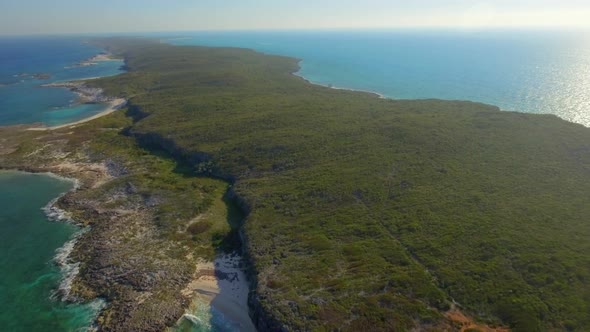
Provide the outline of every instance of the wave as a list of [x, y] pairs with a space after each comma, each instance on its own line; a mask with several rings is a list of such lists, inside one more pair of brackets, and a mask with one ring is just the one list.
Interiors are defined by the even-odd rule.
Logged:
[[60, 269], [62, 276], [61, 280], [56, 290], [53, 291], [52, 298], [60, 299], [63, 301], [70, 301], [74, 302], [78, 299], [71, 295], [72, 284], [79, 272], [80, 263], [72, 261], [70, 256], [73, 251], [78, 240], [84, 233], [88, 232], [90, 228], [86, 227], [77, 232], [72, 238], [61, 247], [56, 250], [56, 254], [54, 258], [54, 262]]
[[82, 327], [77, 330], [77, 332], [95, 332], [99, 331], [99, 328], [96, 322], [96, 318], [97, 319], [100, 312], [105, 308], [107, 303], [104, 299], [97, 298], [88, 304], [87, 305], [88, 309], [90, 309], [91, 313], [91, 320], [93, 323], [89, 325], [91, 326]]
[[66, 211], [59, 208], [55, 205], [57, 202], [64, 195], [60, 195], [59, 197], [54, 199], [47, 204], [42, 210], [50, 221], [59, 222], [73, 222], [73, 219], [71, 218], [71, 214]]
[[184, 313], [183, 318], [189, 321], [195, 325], [198, 326], [204, 325], [203, 324], [202, 320], [198, 317], [194, 315], [190, 314], [185, 314]]
[[65, 222], [74, 223], [74, 221], [71, 217], [71, 214], [64, 210], [56, 206], [56, 202], [69, 192], [77, 191], [80, 187], [80, 183], [78, 179], [64, 177], [50, 172], [46, 172], [48, 173], [43, 173], [44, 175], [64, 181], [73, 182], [73, 188], [67, 192], [61, 194], [47, 204], [41, 209], [50, 221], [59, 222]]
[[171, 330], [175, 332], [188, 331], [196, 332], [207, 331], [211, 331], [214, 329], [211, 325], [211, 308], [208, 303], [199, 299], [193, 299], [190, 312], [186, 312], [177, 323]]
[[[51, 298], [74, 302], [78, 299], [71, 296], [72, 283], [79, 272], [80, 263], [72, 261], [70, 257], [79, 238], [91, 228], [85, 227], [76, 232], [69, 241], [68, 241], [61, 247], [57, 249], [53, 261], [59, 268], [62, 276], [59, 285], [51, 294]], [[41, 209], [49, 220], [55, 222], [65, 222], [75, 224], [75, 222], [72, 218], [70, 213], [56, 206], [56, 202], [69, 192], [77, 191], [80, 187], [80, 183], [77, 179], [65, 177], [49, 172], [43, 174], [63, 181], [73, 182], [72, 189], [59, 195], [48, 203]]]
[[[60, 280], [58, 286], [50, 293], [50, 299], [57, 301], [68, 302], [77, 308], [78, 315], [84, 317], [84, 325], [74, 330], [77, 332], [87, 331], [86, 332], [98, 331], [98, 327], [96, 320], [101, 311], [106, 307], [107, 303], [104, 299], [97, 298], [87, 303], [81, 304], [79, 298], [72, 296], [72, 286], [73, 282], [79, 273], [80, 263], [72, 260], [71, 255], [78, 241], [91, 228], [87, 226], [78, 230], [72, 236], [63, 246], [57, 249], [53, 258], [53, 263], [60, 269]], [[56, 206], [57, 201], [68, 193], [73, 192], [79, 189], [81, 185], [79, 179], [65, 177], [49, 172], [41, 174], [63, 181], [72, 182], [72, 188], [53, 199], [41, 209], [49, 220], [55, 222], [63, 222], [76, 224], [70, 213]]]
[[60, 270], [62, 276], [58, 286], [53, 292], [52, 297], [65, 301], [75, 302], [78, 298], [71, 296], [72, 284], [80, 271], [80, 262], [75, 262], [71, 260], [70, 256], [74, 250], [76, 244], [82, 235], [90, 230], [90, 227], [86, 227], [75, 233], [69, 241], [55, 251], [56, 253], [53, 260]]
[[[80, 183], [79, 179], [62, 176], [55, 173], [49, 172], [43, 172], [45, 173], [40, 173], [47, 176], [53, 178], [63, 181], [65, 181], [73, 183], [73, 188], [69, 191], [75, 191], [79, 189], [80, 187]], [[60, 197], [66, 194], [64, 193], [60, 195]]]

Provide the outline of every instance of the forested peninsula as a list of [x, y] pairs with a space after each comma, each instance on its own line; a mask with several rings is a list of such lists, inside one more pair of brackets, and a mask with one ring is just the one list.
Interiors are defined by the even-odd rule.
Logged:
[[590, 129], [552, 116], [505, 112], [493, 106], [465, 101], [383, 99], [370, 93], [340, 90], [314, 85], [293, 74], [298, 71], [298, 59], [261, 54], [247, 49], [172, 46], [144, 39], [97, 39], [92, 42], [125, 59], [128, 73], [89, 81], [86, 86], [103, 89], [106, 96], [127, 99], [125, 108], [95, 120], [52, 130], [28, 130], [28, 126], [0, 127], [0, 168], [54, 173], [79, 179], [82, 186], [60, 198], [55, 205], [69, 213], [73, 221], [90, 229], [78, 241], [70, 259], [81, 263], [67, 299], [81, 301], [102, 297], [108, 302], [95, 323], [100, 331], [162, 331], [178, 322], [192, 299], [184, 290], [194, 280], [199, 262], [212, 260], [216, 254], [238, 252], [245, 258], [249, 285], [248, 310], [254, 324], [259, 331], [365, 331], [449, 330], [590, 331]]

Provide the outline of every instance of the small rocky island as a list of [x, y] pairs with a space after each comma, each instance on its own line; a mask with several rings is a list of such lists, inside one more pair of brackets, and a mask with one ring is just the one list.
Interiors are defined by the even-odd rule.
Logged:
[[98, 65], [98, 63], [108, 61], [121, 61], [122, 59], [115, 56], [109, 53], [104, 53], [104, 52], [99, 54], [66, 68], [67, 69], [85, 67]]
[[14, 77], [22, 79], [27, 79], [44, 80], [48, 80], [52, 78], [51, 74], [47, 73], [36, 73], [32, 74], [26, 73], [22, 73], [14, 76]]

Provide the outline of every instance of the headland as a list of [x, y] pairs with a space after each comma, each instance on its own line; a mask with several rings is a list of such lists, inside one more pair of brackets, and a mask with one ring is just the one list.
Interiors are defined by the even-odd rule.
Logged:
[[210, 267], [219, 253], [240, 252], [249, 284], [248, 311], [255, 327], [260, 331], [329, 329], [360, 330], [369, 326], [376, 330], [462, 330], [474, 325], [502, 332], [507, 326], [524, 329], [561, 329], [567, 316], [567, 329], [588, 328], [584, 283], [589, 273], [585, 242], [576, 240], [590, 232], [586, 221], [590, 206], [587, 202], [590, 130], [551, 116], [503, 112], [494, 106], [464, 101], [379, 99], [375, 94], [318, 87], [292, 74], [298, 71], [297, 60], [232, 48], [177, 47], [135, 40], [110, 39], [98, 41], [114, 54], [125, 56], [130, 73], [91, 82], [107, 95], [129, 100], [124, 110], [73, 127], [46, 131], [26, 131], [22, 127], [0, 128], [0, 165], [5, 168], [49, 171], [81, 179], [81, 188], [56, 202], [80, 224], [92, 226], [77, 242], [71, 256], [81, 263], [79, 274], [72, 283], [72, 293], [82, 299], [105, 298], [108, 303], [96, 321], [100, 329], [157, 331], [174, 326], [189, 308], [195, 293], [208, 296], [218, 291], [205, 277], [215, 275], [218, 286], [224, 280]]

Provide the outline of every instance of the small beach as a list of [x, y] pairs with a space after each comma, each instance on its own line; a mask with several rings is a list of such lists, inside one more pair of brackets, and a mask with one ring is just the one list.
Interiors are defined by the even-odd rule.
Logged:
[[[35, 174], [13, 171], [0, 171], [0, 266], [4, 272], [0, 278], [0, 297], [4, 300], [0, 305], [0, 331], [86, 331], [93, 323], [104, 304], [100, 299], [86, 303], [72, 303], [69, 294], [72, 281], [77, 273], [79, 263], [71, 261], [70, 254], [83, 230], [68, 222], [66, 213], [53, 205], [62, 194], [78, 186], [76, 182], [51, 173]], [[101, 91], [75, 91], [60, 82], [72, 82], [76, 85], [82, 84], [79, 80], [89, 77], [98, 78], [122, 73], [123, 60], [114, 58], [97, 47], [82, 42], [80, 38], [68, 38], [37, 37], [33, 38], [0, 40], [0, 47], [12, 56], [0, 63], [0, 125], [18, 125], [24, 128], [36, 123], [42, 123], [42, 127], [28, 128], [32, 130], [52, 130], [81, 124], [112, 113], [126, 105], [126, 99], [104, 97]]]
[[83, 79], [113, 76], [124, 72], [124, 60], [115, 58], [100, 48], [84, 42], [84, 38], [78, 37], [57, 38], [51, 37], [35, 37], [33, 38], [14, 38], [0, 40], [0, 49], [5, 50], [9, 56], [0, 61], [0, 126], [43, 123], [46, 127], [57, 126], [74, 122], [87, 118], [103, 111], [103, 105], [97, 104], [87, 104], [79, 102], [76, 93], [66, 88], [46, 88], [47, 85], [63, 82], [70, 82]]
[[107, 103], [108, 107], [103, 111], [99, 113], [84, 119], [69, 123], [61, 125], [48, 127], [36, 127], [28, 128], [28, 130], [37, 131], [55, 130], [70, 127], [84, 123], [107, 115], [112, 113], [122, 108], [126, 105], [127, 101], [122, 98], [117, 98]]
[[[225, 331], [237, 330], [242, 331], [256, 331], [248, 312], [248, 299], [249, 287], [246, 276], [241, 267], [243, 258], [236, 254], [217, 256], [213, 262], [207, 262], [203, 261], [197, 264], [197, 268], [193, 279], [182, 292], [184, 296], [193, 297], [193, 303], [191, 307], [179, 322], [177, 331], [185, 331], [187, 326], [198, 324], [210, 325], [218, 330]], [[203, 313], [203, 304], [210, 306], [209, 313]], [[209, 322], [203, 322], [203, 316], [209, 316]]]

